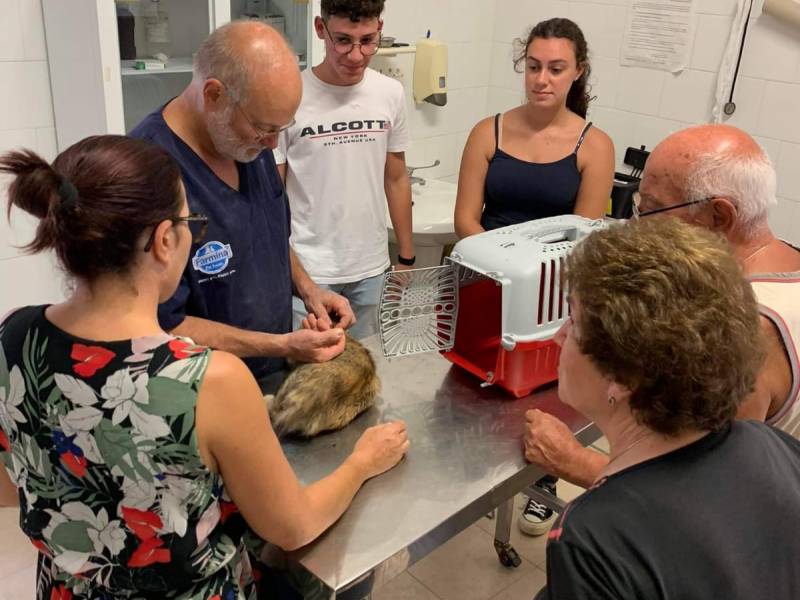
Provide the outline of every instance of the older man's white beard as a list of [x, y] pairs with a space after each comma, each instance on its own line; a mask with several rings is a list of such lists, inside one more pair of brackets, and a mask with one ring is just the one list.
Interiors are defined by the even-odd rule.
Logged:
[[222, 111], [213, 112], [208, 115], [208, 132], [215, 149], [220, 155], [231, 160], [244, 163], [250, 162], [256, 159], [264, 148], [259, 145], [250, 145], [242, 141], [234, 132], [231, 126], [231, 116], [234, 109], [231, 105]]

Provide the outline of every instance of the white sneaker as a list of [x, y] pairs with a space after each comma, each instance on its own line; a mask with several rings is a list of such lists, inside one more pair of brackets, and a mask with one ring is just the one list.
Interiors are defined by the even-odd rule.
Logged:
[[521, 532], [527, 535], [534, 536], [539, 536], [548, 532], [556, 517], [554, 511], [546, 506], [535, 501], [529, 498], [522, 513], [518, 518], [518, 526]]

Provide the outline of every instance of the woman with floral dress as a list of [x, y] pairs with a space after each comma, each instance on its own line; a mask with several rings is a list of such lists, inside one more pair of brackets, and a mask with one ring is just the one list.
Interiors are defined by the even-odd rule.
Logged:
[[397, 464], [409, 446], [402, 421], [368, 428], [346, 461], [328, 477], [308, 486], [300, 485], [279, 446], [255, 380], [240, 359], [172, 336], [159, 329], [156, 306], [175, 291], [193, 243], [202, 238], [206, 217], [189, 213], [177, 166], [161, 148], [120, 136], [96, 136], [76, 143], [58, 156], [52, 166], [31, 152], [11, 152], [0, 159], [0, 171], [12, 175], [8, 205], [27, 211], [40, 220], [29, 251], [53, 250], [75, 285], [70, 297], [60, 304], [19, 308], [0, 321], [0, 461], [0, 502], [19, 501], [21, 527], [38, 551], [37, 598], [67, 600], [145, 599], [224, 600], [255, 598], [255, 586], [243, 540], [246, 530], [289, 550], [312, 541], [341, 515], [362, 483]]

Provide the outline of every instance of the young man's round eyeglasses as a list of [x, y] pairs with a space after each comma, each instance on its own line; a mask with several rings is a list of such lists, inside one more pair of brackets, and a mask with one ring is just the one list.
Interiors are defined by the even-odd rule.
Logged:
[[363, 42], [354, 42], [351, 40], [341, 40], [337, 41], [332, 35], [328, 28], [327, 23], [323, 20], [323, 26], [328, 36], [333, 44], [334, 50], [339, 54], [345, 55], [351, 53], [355, 46], [358, 46], [360, 51], [363, 56], [371, 56], [376, 54], [380, 45], [381, 32], [377, 32], [377, 38], [371, 41]]

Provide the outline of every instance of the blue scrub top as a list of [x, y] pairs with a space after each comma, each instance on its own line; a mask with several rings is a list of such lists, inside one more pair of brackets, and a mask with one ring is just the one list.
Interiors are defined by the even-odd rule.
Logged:
[[[233, 189], [215, 175], [199, 156], [168, 127], [162, 115], [163, 106], [146, 117], [129, 135], [152, 141], [168, 151], [180, 165], [190, 211], [202, 213], [210, 219], [205, 239], [193, 246], [178, 289], [172, 298], [159, 306], [159, 322], [167, 332], [179, 325], [186, 316], [198, 317], [253, 331], [282, 334], [292, 330], [292, 286], [289, 254], [290, 212], [272, 152], [266, 149], [251, 163], [237, 163], [241, 189]], [[285, 367], [283, 358], [245, 358], [256, 379], [261, 379]]]

